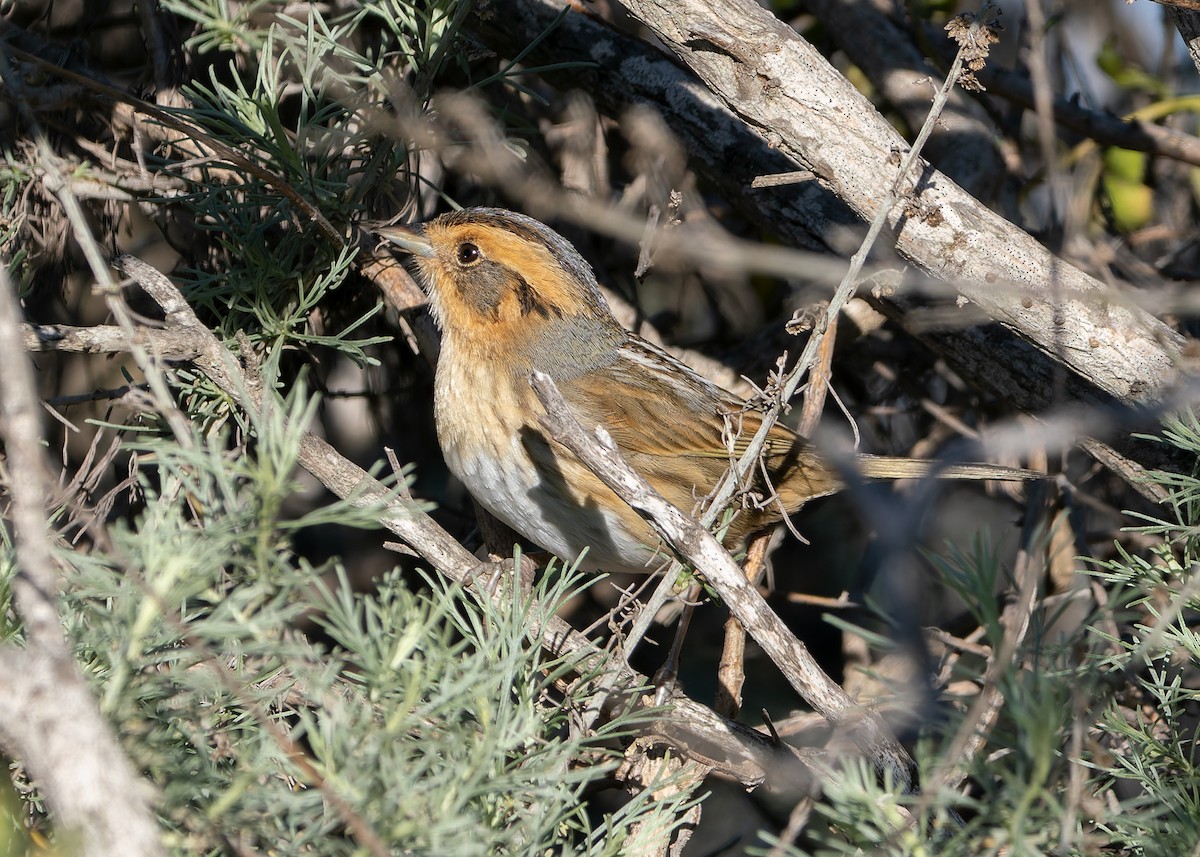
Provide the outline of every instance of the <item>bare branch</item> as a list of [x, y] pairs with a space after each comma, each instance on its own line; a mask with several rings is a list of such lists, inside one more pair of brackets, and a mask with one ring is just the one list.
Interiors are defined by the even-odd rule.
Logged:
[[1200, 0], [1155, 0], [1168, 7], [1168, 14], [1183, 38], [1195, 66], [1200, 71]]
[[[1115, 306], [1105, 285], [1058, 259], [1032, 237], [987, 208], [931, 167], [912, 182], [907, 203], [888, 215], [900, 252], [923, 269], [956, 284], [962, 293], [994, 319], [1020, 332], [1043, 350], [1121, 400], [1140, 403], [1156, 400], [1177, 378], [1176, 365], [1182, 341], [1170, 328], [1140, 309]], [[896, 155], [910, 148], [870, 103], [807, 42], [770, 12], [750, 0], [733, 0], [716, 6], [697, 0], [680, 5], [631, 0], [625, 8], [646, 25], [734, 111], [754, 127], [771, 129], [780, 149], [830, 183], [835, 192], [863, 217], [871, 220], [879, 209], [880, 189], [892, 186], [900, 171]], [[998, 295], [986, 284], [999, 280], [1024, 285], [1025, 295], [1019, 302]]]
[[97, 354], [129, 351], [136, 346], [149, 346], [161, 358], [167, 360], [192, 360], [201, 354], [200, 344], [195, 336], [185, 331], [155, 329], [143, 327], [137, 328], [137, 338], [132, 342], [121, 327], [114, 325], [100, 325], [87, 327], [23, 323], [20, 328], [22, 345], [27, 351], [44, 352], [52, 351]]
[[805, 647], [770, 608], [715, 537], [699, 524], [669, 503], [626, 463], [615, 449], [589, 437], [572, 414], [548, 374], [534, 372], [530, 382], [547, 412], [540, 420], [554, 438], [568, 448], [617, 495], [648, 521], [671, 547], [684, 558], [716, 589], [722, 600], [788, 679], [793, 688], [832, 724], [848, 727], [879, 770], [892, 772], [896, 782], [908, 787], [911, 783], [912, 760], [876, 714], [858, 707], [822, 670]]
[[[1125, 148], [1200, 166], [1200, 138], [1173, 128], [1134, 118], [1124, 118], [1088, 108], [1068, 98], [1057, 96], [1052, 100], [1053, 118], [1058, 125], [1086, 136], [1102, 145]], [[977, 75], [990, 93], [1029, 109], [1034, 107], [1034, 87], [1027, 75], [990, 63]]]
[[40, 442], [42, 428], [32, 369], [18, 334], [21, 314], [6, 267], [0, 263], [0, 364], [6, 368], [0, 375], [0, 433], [3, 437], [9, 478], [8, 490], [14, 529], [17, 571], [12, 583], [13, 593], [31, 644], [60, 657], [67, 657], [68, 649], [55, 602], [59, 589], [46, 518], [47, 472]]
[[[839, 0], [808, 0], [806, 8], [821, 21], [851, 61], [863, 71], [886, 99], [903, 117], [910, 129], [919, 129], [926, 120], [933, 83], [928, 79], [936, 72], [919, 52], [906, 32], [869, 2], [844, 3]], [[949, 96], [949, 104], [931, 138], [928, 147], [930, 160], [974, 196], [988, 197], [1006, 171], [999, 150], [993, 141], [993, 131], [984, 120], [982, 111], [962, 89], [955, 89]]]

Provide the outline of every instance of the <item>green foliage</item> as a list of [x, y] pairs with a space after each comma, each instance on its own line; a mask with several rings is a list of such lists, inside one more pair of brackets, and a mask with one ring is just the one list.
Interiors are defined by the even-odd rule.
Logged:
[[[816, 809], [827, 825], [809, 824], [818, 847], [811, 851], [794, 850], [789, 853], [844, 854], [860, 853], [962, 855], [1003, 852], [1028, 854], [1045, 852], [1058, 845], [1064, 813], [1063, 798], [1071, 767], [1060, 752], [1070, 733], [1070, 718], [1079, 697], [1073, 668], [1060, 651], [1046, 646], [1033, 629], [1031, 639], [1006, 668], [997, 682], [1004, 695], [1004, 708], [986, 740], [969, 760], [950, 755], [952, 742], [963, 728], [975, 729], [969, 704], [974, 698], [943, 697], [936, 717], [925, 723], [915, 753], [923, 793], [903, 796], [890, 783], [878, 782], [873, 770], [859, 760], [843, 768]], [[1005, 634], [996, 591], [1005, 572], [987, 539], [979, 536], [968, 551], [953, 549], [946, 557], [929, 557], [949, 588], [959, 593], [983, 632], [982, 641], [996, 649]], [[963, 657], [956, 666], [954, 680], [983, 685], [986, 663]], [[941, 775], [961, 764], [967, 790], [938, 788]], [[869, 634], [872, 645], [888, 647], [888, 637]]]
[[138, 485], [146, 505], [128, 524], [111, 527], [111, 550], [101, 553], [62, 552], [68, 575], [63, 609], [81, 663], [131, 758], [154, 782], [170, 848], [179, 854], [267, 853], [362, 854], [361, 829], [371, 830], [394, 852], [440, 854], [541, 854], [562, 849], [598, 855], [636, 852], [648, 831], [672, 828], [687, 797], [636, 801], [606, 816], [589, 815], [580, 793], [609, 775], [621, 756], [615, 739], [638, 726], [637, 716], [618, 716], [594, 731], [579, 729], [579, 718], [595, 687], [586, 677], [562, 691], [555, 683], [576, 665], [548, 658], [527, 635], [578, 588], [578, 577], [550, 573], [533, 593], [541, 607], [516, 594], [495, 602], [428, 576], [415, 588], [397, 569], [385, 575], [371, 593], [356, 593], [336, 561], [316, 569], [295, 555], [293, 539], [316, 525], [371, 526], [379, 509], [341, 501], [298, 519], [286, 519], [281, 500], [291, 493], [301, 433], [314, 409], [299, 385], [286, 400], [245, 418], [237, 428], [248, 443], [232, 454], [227, 431], [148, 441], [139, 447]]
[[[1193, 853], [1200, 836], [1200, 771], [1195, 744], [1200, 695], [1195, 678], [1200, 667], [1200, 636], [1195, 629], [1200, 589], [1194, 566], [1200, 554], [1200, 478], [1193, 474], [1157, 472], [1150, 479], [1169, 491], [1164, 518], [1129, 513], [1145, 523], [1131, 530], [1160, 540], [1144, 557], [1117, 546], [1116, 559], [1092, 563], [1090, 574], [1107, 584], [1108, 602], [1072, 633], [1049, 632], [1059, 610], [1040, 600], [1023, 643], [993, 676], [1003, 700], [993, 725], [982, 724], [970, 704], [978, 697], [942, 697], [938, 716], [925, 722], [915, 752], [923, 794], [901, 795], [863, 760], [844, 762], [829, 780], [805, 830], [806, 844], [784, 849], [790, 854], [978, 855], [987, 853], [1175, 855]], [[983, 633], [979, 641], [996, 652], [1006, 634], [1000, 594], [1013, 588], [992, 547], [981, 537], [969, 549], [930, 558], [945, 585], [959, 594]], [[1200, 458], [1200, 420], [1188, 413], [1168, 422], [1159, 440]], [[964, 655], [956, 660], [952, 681], [986, 687], [987, 660]], [[985, 740], [970, 758], [948, 755], [961, 747], [952, 741], [963, 730], [983, 733]], [[938, 789], [939, 776], [958, 767], [963, 779], [962, 789]], [[889, 637], [859, 630], [875, 647], [889, 647]]]
[[1105, 150], [1101, 178], [1102, 186], [1109, 202], [1114, 226], [1122, 232], [1131, 232], [1144, 226], [1151, 221], [1154, 215], [1154, 190], [1145, 183], [1146, 171], [1149, 159], [1144, 153], [1114, 147]]
[[[306, 560], [298, 539], [375, 526], [378, 509], [349, 500], [294, 512], [298, 446], [317, 409], [299, 365], [330, 359], [372, 364], [380, 303], [353, 274], [351, 228], [368, 216], [412, 211], [430, 189], [407, 124], [448, 81], [461, 90], [499, 87], [530, 104], [545, 103], [548, 86], [525, 76], [566, 66], [525, 67], [528, 49], [477, 72], [458, 33], [469, 5], [462, 0], [375, 0], [342, 7], [166, 0], [164, 8], [194, 23], [187, 59], [204, 76], [185, 82], [186, 118], [257, 167], [250, 171], [191, 139], [139, 150], [151, 172], [171, 181], [159, 212], [180, 234], [186, 264], [177, 272], [189, 302], [263, 380], [265, 406], [246, 415], [198, 371], [176, 366], [168, 374], [191, 429], [179, 436], [149, 409], [122, 426], [122, 465], [135, 474], [126, 513], [109, 515], [60, 555], [65, 574], [63, 611], [77, 654], [128, 754], [158, 789], [156, 806], [175, 854], [364, 854], [372, 834], [395, 854], [644, 854], [678, 824], [690, 795], [661, 798], [649, 788], [607, 813], [589, 799], [616, 767], [621, 736], [639, 728], [636, 716], [618, 716], [593, 731], [579, 725], [595, 689], [590, 677], [562, 682], [575, 665], [551, 658], [527, 634], [545, 617], [515, 593], [496, 602], [410, 570], [390, 569], [366, 591], [357, 591], [340, 561]], [[943, 695], [923, 725], [915, 750], [923, 794], [904, 795], [860, 759], [837, 761], [795, 853], [979, 854], [986, 853], [1191, 853], [1200, 837], [1200, 790], [1192, 729], [1200, 639], [1195, 635], [1200, 478], [1162, 472], [1154, 480], [1171, 491], [1164, 519], [1142, 516], [1138, 532], [1160, 542], [1144, 556], [1123, 549], [1091, 572], [1110, 589], [1109, 602], [1071, 636], [1050, 636], [1055, 610], [1037, 608], [1024, 643], [992, 674], [979, 654], [962, 654], [949, 674], [955, 688], [996, 685], [1004, 701], [995, 720], [981, 723], [969, 696]], [[991, 546], [983, 541], [933, 562], [946, 586], [959, 594], [982, 631], [977, 643], [997, 651], [1007, 632], [1000, 593], [1011, 583]], [[0, 251], [26, 291], [38, 253], [21, 242], [40, 172], [14, 147], [0, 162]], [[1114, 148], [1104, 158], [1102, 179], [1116, 225], [1130, 231], [1148, 222], [1154, 161]], [[28, 817], [46, 828], [45, 809], [18, 767], [13, 791], [0, 791], [0, 853], [25, 853]], [[1098, 61], [1115, 82], [1159, 99], [1151, 119], [1197, 106], [1177, 98], [1106, 45]], [[533, 594], [545, 612], [561, 604], [578, 584], [566, 573], [547, 576]], [[1190, 414], [1167, 427], [1163, 442], [1200, 454], [1200, 424]], [[20, 646], [21, 631], [5, 584], [0, 587], [0, 640]], [[284, 185], [332, 223], [346, 244], [318, 231]], [[968, 756], [951, 756], [955, 736], [980, 729], [984, 742]], [[8, 534], [1, 528], [0, 573], [6, 585], [14, 570]], [[508, 121], [537, 125], [496, 98], [493, 109]], [[74, 176], [90, 180], [96, 160], [76, 157]], [[922, 15], [940, 17], [953, 3], [921, 3]], [[938, 787], [946, 771], [961, 774], [962, 787]], [[889, 645], [887, 634], [860, 632], [880, 649]]]
[[[169, 8], [199, 25], [188, 47], [199, 53], [217, 56], [206, 81], [192, 81], [184, 87], [194, 106], [183, 115], [275, 176], [273, 181], [240, 170], [236, 185], [211, 166], [183, 174], [194, 191], [172, 201], [187, 208], [198, 229], [215, 231], [220, 256], [189, 272], [188, 301], [209, 315], [226, 338], [241, 330], [268, 347], [331, 348], [358, 362], [371, 361], [363, 349], [381, 340], [377, 337], [355, 338], [354, 334], [378, 309], [377, 301], [365, 306], [337, 332], [312, 331], [312, 310], [345, 284], [353, 253], [324, 236], [316, 240], [316, 228], [280, 194], [281, 183], [290, 186], [342, 233], [369, 207], [398, 210], [407, 196], [409, 149], [397, 136], [377, 133], [386, 116], [371, 117], [373, 108], [395, 94], [403, 64], [378, 52], [393, 47], [423, 74], [425, 92], [408, 93], [415, 103], [426, 97], [454, 39], [465, 3], [436, 3], [419, 12], [406, 4], [372, 3], [330, 20], [314, 5], [302, 20], [273, 12], [275, 8], [198, 2], [167, 3]], [[366, 43], [360, 31], [382, 25], [387, 36]]]
[[1165, 98], [1170, 94], [1166, 85], [1157, 77], [1149, 73], [1137, 63], [1122, 55], [1118, 48], [1118, 37], [1114, 34], [1106, 38], [1095, 58], [1096, 66], [1117, 85], [1123, 88], [1147, 93], [1159, 98]]
[[[1115, 607], [1128, 617], [1119, 638], [1103, 637], [1110, 648], [1097, 660], [1109, 676], [1119, 676], [1136, 687], [1135, 705], [1116, 697], [1106, 706], [1099, 727], [1113, 751], [1094, 761], [1103, 789], [1138, 795], [1126, 803], [1126, 812], [1108, 818], [1103, 827], [1116, 841], [1138, 843], [1142, 854], [1189, 854], [1200, 839], [1200, 769], [1197, 765], [1196, 712], [1200, 697], [1194, 678], [1200, 665], [1200, 637], [1193, 623], [1200, 604], [1200, 583], [1195, 564], [1200, 555], [1200, 479], [1195, 468], [1191, 474], [1156, 472], [1149, 478], [1168, 491], [1168, 517], [1135, 516], [1146, 523], [1136, 530], [1162, 539], [1145, 557], [1122, 551], [1117, 560], [1097, 564], [1095, 574], [1108, 583]], [[1161, 441], [1200, 459], [1200, 421], [1190, 412], [1167, 421]]]
[[0, 258], [4, 259], [17, 286], [17, 293], [24, 296], [27, 289], [24, 276], [28, 259], [28, 251], [19, 240], [23, 216], [18, 210], [21, 194], [32, 179], [28, 165], [24, 164], [9, 151], [3, 150], [3, 159], [0, 163]]

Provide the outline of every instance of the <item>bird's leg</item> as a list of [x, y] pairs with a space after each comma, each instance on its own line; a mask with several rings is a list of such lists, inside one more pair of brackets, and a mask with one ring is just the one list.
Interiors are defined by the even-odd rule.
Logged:
[[674, 691], [678, 676], [678, 668], [681, 650], [696, 606], [701, 593], [700, 583], [692, 583], [681, 598], [684, 606], [679, 619], [673, 641], [666, 660], [655, 674], [654, 679], [655, 690], [655, 705], [663, 705], [669, 700]]
[[538, 564], [537, 560], [522, 550], [520, 566], [513, 569], [514, 548], [520, 542], [517, 534], [503, 522], [492, 515], [472, 497], [472, 504], [476, 513], [477, 521], [489, 562], [493, 570], [488, 582], [484, 587], [489, 593], [494, 592], [503, 572], [512, 568], [514, 585], [518, 587], [521, 595], [527, 599], [531, 594]]
[[[715, 710], [732, 719], [737, 717], [741, 703], [741, 689], [745, 679], [743, 667], [746, 631], [732, 615], [726, 623], [725, 644], [720, 662]], [[665, 662], [655, 675], [656, 703], [661, 704], [668, 700], [675, 687], [682, 646], [700, 594], [699, 584], [692, 584], [683, 597], [684, 605], [672, 645]], [[772, 530], [765, 530], [756, 535], [750, 542], [744, 567], [747, 579], [753, 584], [760, 578], [766, 567], [766, 555], [771, 544]]]

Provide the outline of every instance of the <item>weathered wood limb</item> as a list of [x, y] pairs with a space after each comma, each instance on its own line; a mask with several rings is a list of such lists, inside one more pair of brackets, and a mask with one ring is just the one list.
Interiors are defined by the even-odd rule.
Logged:
[[[661, 111], [666, 122], [687, 150], [691, 164], [744, 215], [793, 246], [830, 250], [842, 254], [854, 251], [852, 233], [861, 220], [817, 179], [779, 186], [752, 188], [754, 177], [795, 171], [797, 165], [718, 101], [691, 75], [661, 51], [590, 16], [572, 11], [565, 16], [551, 38], [543, 40], [528, 58], [538, 64], [593, 59], [596, 65], [545, 75], [557, 85], [586, 88], [602, 109], [615, 116], [632, 104], [647, 104]], [[993, 325], [984, 329], [948, 329], [919, 335], [928, 346], [947, 356], [958, 372], [980, 386], [1032, 413], [1074, 402], [1087, 406], [1118, 406], [1147, 395], [1149, 387], [1132, 378], [1121, 396], [1111, 394], [1091, 376], [1107, 374], [1102, 355], [1089, 346], [1077, 356], [1064, 386], [1051, 380], [1062, 373], [1043, 348], [1015, 339], [1009, 328]], [[554, 0], [492, 0], [480, 6], [470, 25], [496, 50], [518, 50], [550, 25], [562, 9]], [[1135, 338], [1151, 355], [1150, 362], [1169, 376], [1180, 338], [1145, 313], [1136, 313], [1143, 333]], [[1172, 466], [1162, 460], [1161, 446], [1113, 441], [1124, 454], [1149, 467]], [[1103, 286], [1071, 269], [1089, 287], [1085, 294], [1102, 313], [1105, 304]], [[1043, 268], [1036, 288], [1052, 292], [1051, 268]], [[1010, 224], [1003, 224], [1028, 243], [1033, 240]], [[896, 307], [889, 315], [902, 320], [903, 312]], [[1043, 262], [1051, 258], [1045, 250], [1037, 251]], [[989, 212], [990, 223], [999, 218]]]
[[[805, 0], [805, 6], [820, 22], [842, 51], [866, 76], [914, 133], [925, 121], [940, 73], [919, 51], [907, 32], [868, 2], [844, 2], [840, 0]], [[995, 140], [996, 136], [980, 105], [974, 102], [964, 89], [955, 88], [923, 152], [930, 162], [974, 196], [989, 200], [1005, 177], [1007, 169]]]
[[[1138, 307], [1126, 303], [1103, 284], [1055, 256], [1025, 232], [987, 208], [930, 166], [911, 187], [909, 199], [888, 215], [899, 252], [921, 269], [948, 281], [989, 316], [1021, 334], [1039, 348], [1124, 402], [1152, 403], [1177, 381], [1182, 339], [1166, 325]], [[740, 0], [714, 4], [699, 1], [630, 0], [625, 5], [736, 114], [824, 181], [859, 215], [871, 219], [884, 190], [896, 179], [899, 158], [908, 145], [861, 94], [798, 34], [756, 3]]]

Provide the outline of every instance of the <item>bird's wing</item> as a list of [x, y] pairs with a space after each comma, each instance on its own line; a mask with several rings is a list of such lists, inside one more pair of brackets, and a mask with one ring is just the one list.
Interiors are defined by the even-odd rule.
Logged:
[[[618, 350], [616, 360], [579, 377], [557, 383], [565, 398], [581, 421], [601, 425], [611, 434], [619, 449], [628, 454], [729, 459], [732, 450], [725, 439], [727, 420], [730, 434], [742, 431], [731, 447], [734, 455], [740, 452], [761, 423], [761, 414], [746, 409], [742, 400], [704, 379], [669, 354], [633, 335]], [[790, 448], [799, 438], [784, 427], [772, 431], [771, 441], [781, 452]]]
[[[613, 362], [577, 378], [558, 381], [559, 388], [581, 423], [603, 426], [632, 465], [667, 498], [684, 509], [712, 490], [733, 459], [739, 458], [762, 423], [761, 413], [748, 409], [738, 397], [714, 385], [657, 347], [631, 335]], [[836, 478], [819, 460], [808, 442], [784, 426], [775, 425], [769, 433], [764, 454], [772, 486], [760, 486], [760, 491], [778, 492], [788, 511], [798, 508], [806, 499], [836, 491]], [[756, 472], [751, 479], [761, 482], [761, 473]]]

